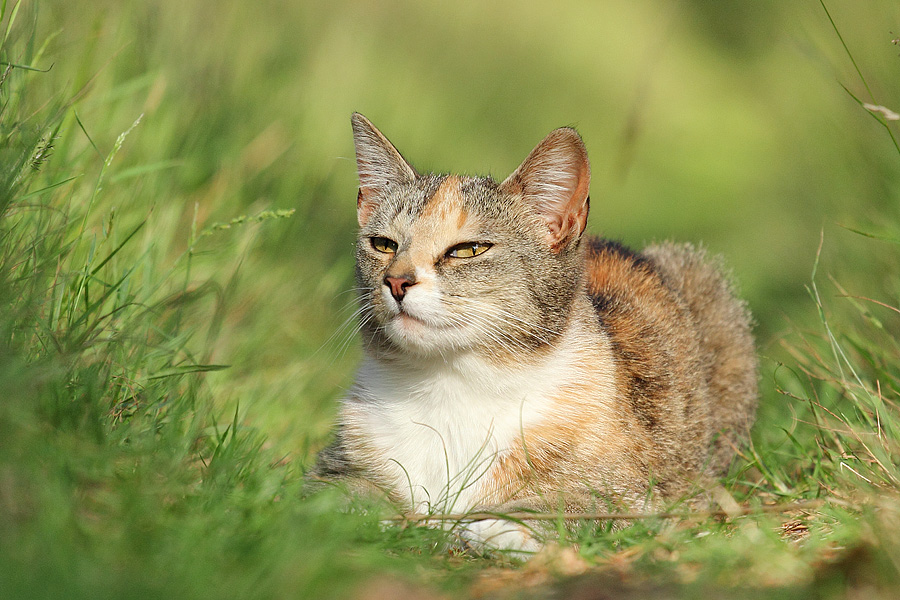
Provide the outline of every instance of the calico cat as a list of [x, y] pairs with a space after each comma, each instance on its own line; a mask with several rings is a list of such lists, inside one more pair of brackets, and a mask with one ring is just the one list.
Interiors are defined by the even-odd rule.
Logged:
[[[419, 512], [503, 511], [517, 509], [580, 511], [612, 507], [646, 511], [685, 494], [699, 478], [720, 475], [751, 428], [756, 404], [756, 362], [748, 309], [735, 296], [718, 263], [690, 245], [658, 244], [637, 253], [615, 242], [583, 236], [588, 215], [590, 170], [585, 146], [574, 128], [561, 128], [550, 133], [500, 185], [488, 177], [418, 174], [381, 132], [359, 113], [352, 120], [359, 180], [357, 266], [364, 358], [354, 385], [340, 406], [335, 442], [320, 452], [313, 474], [381, 490], [404, 509]], [[527, 528], [500, 519], [467, 523], [462, 533], [469, 543], [528, 551], [540, 546]]]

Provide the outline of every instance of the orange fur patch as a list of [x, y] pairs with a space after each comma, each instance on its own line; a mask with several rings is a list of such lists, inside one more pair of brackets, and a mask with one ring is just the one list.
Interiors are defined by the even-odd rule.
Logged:
[[423, 220], [428, 219], [435, 219], [439, 221], [444, 221], [450, 217], [455, 210], [460, 210], [462, 205], [463, 199], [460, 187], [461, 181], [459, 176], [451, 175], [446, 177], [426, 205], [419, 218]]
[[551, 411], [556, 417], [538, 426], [524, 430], [514, 448], [502, 458], [487, 477], [484, 502], [488, 504], [500, 504], [542, 496], [545, 503], [562, 493], [574, 507], [584, 498], [586, 490], [594, 488], [599, 492], [627, 487], [627, 482], [646, 477], [639, 465], [629, 460], [629, 456], [646, 451], [644, 440], [636, 441], [625, 423], [611, 421], [609, 410], [592, 398], [595, 387], [592, 381], [562, 389], [552, 404], [558, 409]]
[[471, 216], [464, 206], [464, 198], [461, 190], [462, 178], [452, 175], [446, 177], [428, 202], [419, 216], [415, 228], [415, 236], [425, 242], [412, 251], [414, 262], [430, 264], [451, 245], [460, 241], [466, 241], [464, 231], [470, 228]]

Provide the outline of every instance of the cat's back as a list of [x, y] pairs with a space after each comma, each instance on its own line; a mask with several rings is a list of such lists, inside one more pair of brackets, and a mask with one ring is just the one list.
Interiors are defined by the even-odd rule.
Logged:
[[705, 251], [688, 244], [663, 243], [647, 247], [642, 251], [658, 268], [667, 284], [681, 296], [691, 314], [696, 334], [707, 365], [707, 382], [710, 416], [713, 432], [721, 432], [713, 442], [708, 463], [710, 472], [719, 473], [727, 467], [737, 447], [749, 437], [749, 431], [753, 423], [758, 400], [757, 381], [758, 364], [752, 333], [752, 318], [746, 303], [738, 298], [732, 278], [718, 257], [709, 257]]
[[586, 287], [601, 324], [610, 341], [616, 362], [616, 388], [636, 440], [643, 440], [652, 453], [663, 488], [667, 479], [678, 481], [678, 473], [705, 471], [718, 474], [729, 462], [737, 442], [747, 437], [756, 403], [756, 361], [751, 333], [749, 312], [741, 301], [737, 300], [724, 270], [701, 251], [688, 245], [658, 244], [637, 253], [613, 241], [590, 238], [586, 241]]

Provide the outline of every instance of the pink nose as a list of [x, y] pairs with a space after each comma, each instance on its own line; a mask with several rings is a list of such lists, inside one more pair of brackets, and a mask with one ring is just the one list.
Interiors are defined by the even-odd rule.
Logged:
[[386, 276], [384, 279], [384, 283], [389, 286], [392, 295], [398, 303], [402, 301], [406, 293], [407, 289], [416, 283], [413, 279], [407, 276], [396, 277], [390, 276]]

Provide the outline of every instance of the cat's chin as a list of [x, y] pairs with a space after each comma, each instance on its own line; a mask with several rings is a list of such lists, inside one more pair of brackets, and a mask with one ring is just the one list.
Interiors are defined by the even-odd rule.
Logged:
[[401, 312], [394, 317], [392, 321], [392, 326], [411, 333], [414, 333], [423, 329], [433, 329], [434, 327], [423, 320], [405, 312]]
[[429, 322], [411, 315], [405, 312], [400, 312], [387, 323], [385, 330], [389, 338], [398, 346], [408, 351], [418, 354], [441, 353], [464, 346], [463, 332], [456, 328]]

